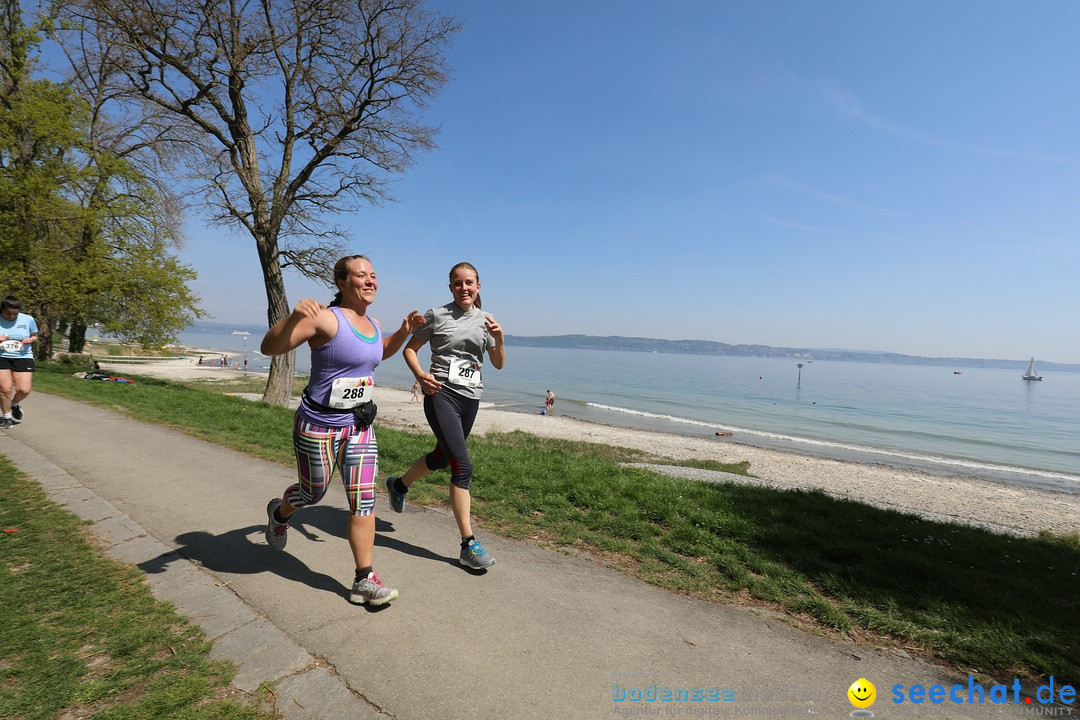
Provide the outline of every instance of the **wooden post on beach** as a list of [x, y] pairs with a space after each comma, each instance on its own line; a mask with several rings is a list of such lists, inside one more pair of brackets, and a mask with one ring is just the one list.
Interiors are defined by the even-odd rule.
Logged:
[[801, 389], [801, 369], [803, 368], [803, 364], [801, 363], [797, 363], [798, 373], [797, 388]]

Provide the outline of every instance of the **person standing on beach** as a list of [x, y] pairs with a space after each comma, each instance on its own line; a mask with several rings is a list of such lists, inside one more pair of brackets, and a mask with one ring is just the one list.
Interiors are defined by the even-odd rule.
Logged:
[[286, 547], [288, 524], [296, 510], [321, 501], [335, 472], [339, 467], [351, 511], [347, 534], [356, 569], [349, 600], [358, 604], [383, 605], [397, 598], [398, 590], [384, 586], [372, 567], [375, 526], [374, 504], [378, 473], [378, 451], [374, 425], [374, 369], [382, 360], [396, 354], [410, 333], [422, 325], [423, 317], [417, 310], [410, 313], [391, 336], [384, 336], [378, 322], [366, 312], [374, 300], [378, 287], [375, 271], [368, 257], [357, 255], [342, 258], [335, 264], [334, 279], [339, 292], [328, 308], [313, 299], [300, 300], [291, 314], [271, 328], [263, 339], [260, 350], [266, 356], [287, 353], [306, 341], [311, 350], [311, 375], [294, 418], [293, 440], [298, 470], [298, 482], [286, 488], [281, 498], [272, 498], [267, 505], [266, 542], [277, 550]]
[[38, 335], [38, 327], [34, 318], [30, 315], [21, 313], [21, 301], [10, 295], [0, 301], [0, 429], [8, 429], [21, 422], [24, 416], [20, 403], [31, 393], [32, 377], [35, 368], [32, 346]]
[[420, 395], [421, 387], [419, 381], [415, 381], [411, 389], [411, 396], [410, 403], [415, 403], [420, 401]]
[[[424, 391], [424, 412], [438, 444], [433, 451], [417, 459], [401, 477], [387, 477], [385, 483], [391, 507], [395, 512], [402, 513], [409, 486], [434, 471], [447, 467], [451, 469], [451, 505], [461, 538], [459, 563], [473, 569], [486, 569], [496, 561], [475, 538], [472, 530], [470, 484], [474, 468], [465, 443], [475, 419], [483, 386], [481, 372], [483, 353], [487, 351], [492, 366], [499, 370], [505, 365], [504, 331], [491, 315], [481, 312], [480, 283], [476, 267], [463, 261], [452, 268], [449, 277], [453, 303], [426, 311], [423, 326], [416, 330], [403, 351], [403, 357]], [[429, 342], [431, 351], [431, 371], [425, 372], [419, 362], [417, 352]]]
[[545, 408], [546, 414], [550, 415], [553, 409], [554, 404], [555, 400], [555, 395], [549, 388], [547, 391], [547, 396], [545, 402]]

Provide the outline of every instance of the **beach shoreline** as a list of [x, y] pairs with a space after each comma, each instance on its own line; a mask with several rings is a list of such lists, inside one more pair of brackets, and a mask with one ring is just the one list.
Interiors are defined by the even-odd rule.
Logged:
[[[728, 481], [796, 490], [818, 490], [831, 496], [917, 515], [934, 520], [982, 527], [998, 532], [1029, 536], [1044, 531], [1063, 535], [1080, 534], [1080, 500], [1078, 496], [990, 481], [961, 474], [946, 475], [858, 461], [832, 459], [791, 451], [771, 449], [740, 443], [737, 437], [701, 437], [607, 425], [562, 416], [532, 414], [501, 409], [492, 403], [483, 403], [472, 432], [482, 434], [520, 431], [544, 437], [631, 448], [674, 461], [698, 459], [727, 463], [749, 462], [752, 478], [655, 463], [649, 466], [660, 472], [703, 481]], [[228, 368], [199, 366], [190, 357], [146, 363], [102, 363], [102, 369], [115, 374], [131, 373], [176, 380], [244, 378], [266, 375]], [[378, 386], [379, 424], [406, 430], [429, 432], [421, 403], [410, 402], [412, 394], [406, 389]]]

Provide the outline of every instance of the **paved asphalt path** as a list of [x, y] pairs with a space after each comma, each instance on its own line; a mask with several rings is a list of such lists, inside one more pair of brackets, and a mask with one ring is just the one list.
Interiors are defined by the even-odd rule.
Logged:
[[[288, 718], [390, 717], [405, 720], [493, 718], [601, 718], [637, 714], [689, 717], [732, 716], [848, 716], [854, 709], [846, 695], [850, 683], [865, 677], [878, 687], [877, 717], [899, 717], [888, 690], [895, 685], [967, 682], [902, 652], [815, 636], [770, 613], [708, 604], [660, 590], [588, 559], [487, 534], [480, 527], [479, 536], [498, 563], [485, 573], [459, 567], [456, 529], [449, 512], [408, 507], [402, 515], [392, 513], [383, 495], [377, 502], [376, 570], [401, 596], [377, 611], [346, 602], [353, 569], [345, 535], [347, 512], [342, 491], [333, 487], [322, 504], [299, 512], [285, 551], [269, 549], [263, 538], [266, 502], [293, 481], [295, 471], [100, 408], [36, 392], [25, 405], [26, 421], [0, 435], [0, 452], [41, 483], [54, 500], [91, 522], [111, 555], [140, 566], [157, 595], [173, 602], [215, 641], [214, 655], [237, 663], [236, 686], [251, 692], [262, 682], [274, 682], [277, 707]], [[922, 707], [940, 718], [1002, 715], [1016, 706], [944, 706]], [[688, 693], [689, 700], [650, 701], [654, 689]], [[714, 689], [715, 697], [690, 695], [695, 688]]]

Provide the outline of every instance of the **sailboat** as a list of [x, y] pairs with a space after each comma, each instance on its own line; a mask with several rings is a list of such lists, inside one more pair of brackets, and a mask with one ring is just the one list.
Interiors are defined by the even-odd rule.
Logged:
[[1037, 372], [1035, 365], [1034, 358], [1031, 358], [1027, 369], [1022, 378], [1023, 380], [1032, 381], [1042, 381], [1043, 379]]

